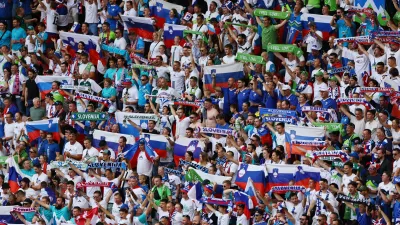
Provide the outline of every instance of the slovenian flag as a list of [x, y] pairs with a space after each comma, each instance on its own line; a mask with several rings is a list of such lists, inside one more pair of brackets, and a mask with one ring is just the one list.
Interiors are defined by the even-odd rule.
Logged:
[[124, 158], [128, 159], [131, 166], [131, 168], [136, 168], [137, 164], [137, 160], [140, 152], [139, 147], [139, 143], [145, 142], [145, 153], [146, 157], [149, 161], [153, 161], [154, 158], [158, 156], [157, 154], [151, 146], [146, 142], [144, 138], [143, 138], [141, 139], [133, 145], [132, 144], [131, 148], [124, 152], [123, 151], [124, 157]]
[[169, 12], [173, 9], [175, 9], [180, 16], [184, 9], [184, 7], [176, 4], [171, 3], [161, 0], [151, 0], [149, 4], [151, 10], [151, 14], [156, 20], [156, 26], [159, 28], [163, 28], [166, 20], [169, 16]]
[[174, 161], [176, 165], [179, 165], [179, 160], [184, 158], [186, 152], [189, 151], [193, 152], [194, 159], [198, 162], [201, 151], [202, 152], [205, 146], [204, 142], [196, 138], [192, 138], [180, 137], [176, 140], [174, 147]]
[[26, 129], [28, 133], [29, 139], [31, 141], [33, 141], [40, 137], [40, 131], [44, 131], [48, 133], [52, 133], [53, 135], [54, 140], [60, 141], [59, 128], [59, 118], [51, 118], [53, 119], [48, 119], [36, 121], [30, 121], [26, 122]]
[[133, 32], [137, 34], [141, 37], [145, 39], [153, 39], [153, 34], [155, 31], [153, 24], [153, 20], [150, 18], [139, 17], [121, 16], [122, 19], [125, 25], [129, 32]]
[[135, 137], [131, 135], [118, 133], [114, 133], [100, 130], [95, 129], [93, 133], [93, 145], [95, 148], [99, 148], [99, 144], [101, 140], [105, 140], [107, 143], [108, 147], [114, 150], [117, 155], [117, 151], [119, 144], [119, 140], [121, 136], [124, 136], [127, 140], [127, 147], [128, 149], [135, 144]]
[[243, 192], [237, 191], [234, 194], [235, 203], [236, 205], [243, 204], [244, 206], [244, 214], [246, 215], [247, 219], [249, 219], [251, 218], [251, 214], [250, 209], [253, 209], [253, 203], [251, 197], [247, 194]]
[[209, 174], [197, 169], [189, 168], [185, 176], [185, 180], [191, 182], [196, 182], [194, 181], [202, 182], [206, 179], [210, 181], [210, 183], [216, 184], [216, 187], [214, 195], [217, 198], [222, 198], [223, 190], [223, 182], [227, 180], [231, 181], [232, 177]]
[[174, 44], [174, 38], [177, 36], [181, 37], [181, 43], [180, 43], [182, 46], [185, 42], [186, 41], [182, 38], [183, 36], [183, 31], [188, 29], [186, 26], [171, 24], [164, 23], [164, 32], [163, 37], [164, 37], [163, 41], [167, 48], [171, 48]]
[[0, 225], [18, 225], [25, 224], [19, 220], [17, 217], [15, 219], [11, 214], [15, 206], [1, 206], [0, 215]]
[[325, 137], [325, 132], [324, 127], [302, 127], [291, 125], [285, 125], [285, 135], [286, 147], [286, 151], [289, 156], [292, 154], [303, 155], [305, 155], [306, 151], [313, 150], [315, 150], [315, 147], [309, 146], [304, 146], [292, 144], [293, 141], [309, 141], [310, 143], [313, 141], [323, 141]]
[[89, 56], [89, 59], [92, 64], [96, 66], [98, 65], [99, 60], [101, 61], [103, 65], [106, 65], [105, 59], [102, 59], [100, 55], [100, 50], [101, 50], [99, 42], [99, 38], [98, 36], [86, 35], [68, 32], [64, 32], [60, 31], [59, 36], [60, 34], [60, 39], [62, 40], [63, 44], [67, 46], [67, 50], [70, 55], [75, 59], [76, 51], [78, 51], [78, 43], [82, 41], [85, 45], [85, 52], [87, 52]]
[[248, 178], [252, 178], [253, 184], [256, 189], [259, 190], [261, 195], [263, 196], [267, 180], [266, 181], [267, 172], [264, 166], [255, 165], [251, 165], [243, 163], [240, 163], [237, 174], [235, 183], [242, 189], [245, 190], [248, 182]]
[[197, 182], [196, 184], [191, 187], [188, 193], [188, 197], [191, 199], [195, 200], [200, 201], [200, 200], [202, 197], [202, 195], [203, 191], [202, 186], [200, 182]]
[[139, 130], [138, 130], [127, 121], [127, 118], [130, 118], [132, 121], [143, 129], [148, 129], [148, 124], [149, 120], [153, 120], [157, 122], [159, 119], [156, 115], [152, 114], [137, 113], [117, 112], [115, 114], [116, 120], [118, 124], [120, 129], [120, 133], [125, 134], [129, 134], [134, 136], [137, 141], [140, 137], [140, 133]]
[[304, 28], [302, 32], [304, 38], [309, 32], [309, 28], [308, 23], [311, 22], [315, 22], [317, 31], [321, 31], [322, 32], [323, 40], [326, 41], [328, 40], [330, 36], [334, 34], [333, 30], [330, 24], [331, 19], [332, 21], [332, 16], [321, 15], [313, 14], [302, 14], [301, 19], [301, 21], [303, 25], [302, 27]]
[[90, 219], [90, 223], [88, 224], [96, 224], [99, 218], [98, 215], [98, 208], [96, 205], [96, 207], [89, 210], [85, 210], [84, 213], [75, 218], [75, 223], [78, 225], [85, 225], [87, 219]]
[[258, 204], [257, 196], [256, 195], [256, 190], [253, 183], [252, 179], [249, 177], [247, 182], [246, 187], [244, 192], [249, 196], [250, 196], [250, 197], [252, 201], [254, 206], [257, 206]]
[[6, 160], [6, 161], [9, 166], [8, 181], [10, 187], [10, 191], [13, 193], [16, 193], [20, 187], [19, 184], [23, 177], [20, 175], [23, 175], [19, 168], [18, 164], [15, 161], [13, 157], [11, 157]]
[[234, 78], [235, 80], [236, 81], [244, 77], [243, 67], [243, 63], [235, 63], [233, 64], [227, 64], [212, 66], [208, 66], [204, 67], [204, 76], [206, 89], [211, 90], [213, 93], [214, 91], [212, 87], [212, 77], [214, 73], [216, 76], [216, 86], [223, 88], [227, 88], [229, 78]]
[[274, 186], [288, 186], [290, 181], [294, 180], [295, 184], [294, 185], [302, 186], [306, 188], [308, 187], [308, 183], [310, 179], [314, 180], [317, 185], [316, 189], [319, 190], [319, 182], [321, 178], [320, 174], [321, 170], [317, 168], [308, 166], [303, 164], [301, 165], [297, 165], [267, 164], [266, 167], [268, 173], [267, 180], [267, 187], [266, 191], [270, 191]]
[[162, 159], [167, 157], [167, 145], [168, 141], [164, 135], [153, 134], [143, 133], [141, 136], [142, 139], [143, 137], [146, 141]]
[[[61, 76], [55, 76], [51, 75], [53, 76], [37, 76], [35, 79], [35, 81], [38, 87], [41, 94], [41, 99], [44, 99], [46, 94], [50, 93], [52, 90], [52, 83], [56, 81], [60, 82], [61, 85], [72, 85], [73, 83], [73, 81], [71, 77]], [[68, 96], [65, 91], [64, 91], [60, 89], [58, 92], [65, 97], [69, 97]]]

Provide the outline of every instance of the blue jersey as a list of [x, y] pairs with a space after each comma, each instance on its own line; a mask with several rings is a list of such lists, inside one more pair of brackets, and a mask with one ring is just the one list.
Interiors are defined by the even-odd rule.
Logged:
[[[113, 17], [119, 16], [118, 15], [123, 12], [122, 11], [121, 9], [118, 5], [114, 5], [108, 4], [107, 9], [108, 14]], [[110, 25], [110, 29], [114, 31], [117, 27], [117, 22], [118, 20], [111, 18], [107, 18], [107, 21]]]
[[239, 112], [242, 111], [243, 102], [244, 103], [249, 101], [249, 97], [250, 93], [251, 90], [246, 88], [247, 89], [244, 89], [238, 92], [237, 96], [238, 106], [238, 110]]
[[224, 96], [223, 113], [225, 114], [229, 114], [230, 112], [230, 105], [233, 104], [237, 104], [237, 101], [236, 88], [232, 89], [226, 88], [221, 88], [222, 91]]
[[288, 24], [287, 29], [288, 27], [286, 42], [289, 44], [295, 43], [297, 41], [301, 41], [302, 39], [302, 34], [303, 26], [301, 21], [301, 17], [302, 13], [298, 13], [300, 14], [296, 16], [292, 12], [288, 21]]

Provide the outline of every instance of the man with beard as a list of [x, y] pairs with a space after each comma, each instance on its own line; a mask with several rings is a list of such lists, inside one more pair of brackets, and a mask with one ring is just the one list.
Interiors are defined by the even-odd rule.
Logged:
[[46, 209], [51, 210], [54, 215], [55, 213], [55, 216], [57, 224], [68, 221], [71, 217], [70, 212], [72, 206], [72, 202], [74, 201], [69, 201], [69, 202], [68, 206], [65, 206], [65, 199], [62, 197], [58, 197], [56, 201], [55, 205], [49, 205], [43, 202], [42, 202], [36, 198], [34, 198], [34, 201]]

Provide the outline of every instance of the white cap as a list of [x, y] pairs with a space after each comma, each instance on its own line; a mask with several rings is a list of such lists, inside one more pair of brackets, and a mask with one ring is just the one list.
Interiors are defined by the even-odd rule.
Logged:
[[329, 90], [327, 86], [322, 86], [319, 91], [328, 91]]
[[291, 90], [291, 87], [288, 85], [283, 85], [282, 88], [282, 90]]

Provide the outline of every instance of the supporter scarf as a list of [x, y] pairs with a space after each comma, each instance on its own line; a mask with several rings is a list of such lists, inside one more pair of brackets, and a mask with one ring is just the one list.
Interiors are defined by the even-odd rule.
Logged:
[[263, 58], [264, 57], [253, 55], [247, 54], [238, 52], [236, 55], [236, 60], [244, 62], [249, 62], [257, 64], [261, 64], [265, 65], [266, 63]]
[[240, 24], [236, 23], [226, 22], [224, 24], [225, 28], [226, 28], [231, 25], [235, 26], [246, 27], [254, 29], [256, 29], [256, 27], [251, 25], [242, 24], [238, 23]]
[[101, 44], [101, 46], [100, 46], [102, 50], [106, 51], [112, 54], [117, 54], [123, 56], [128, 63], [128, 64], [131, 63], [131, 59], [130, 59], [128, 51], [111, 46], [105, 44]]
[[361, 98], [339, 98], [337, 99], [337, 103], [338, 105], [345, 104], [349, 104], [347, 105], [354, 104], [360, 104], [364, 105], [367, 109], [367, 110], [371, 109], [375, 109], [365, 100], [367, 99]]
[[216, 164], [218, 165], [222, 165], [221, 166], [225, 164], [227, 159], [225, 158], [227, 157], [221, 158], [218, 157], [216, 160]]
[[383, 43], [394, 43], [392, 42], [396, 43], [400, 43], [398, 38], [394, 37], [377, 37], [379, 38], [374, 38], [382, 42]]
[[204, 34], [203, 32], [190, 30], [184, 30], [183, 33], [184, 38], [188, 35], [186, 34], [199, 35], [201, 36], [203, 41], [207, 44], [208, 43], [208, 39], [207, 38]]
[[179, 177], [183, 174], [182, 173], [181, 171], [168, 168], [164, 168], [165, 172], [168, 174], [173, 174]]
[[333, 161], [332, 163], [332, 167], [338, 167], [343, 168], [344, 166], [344, 162], [337, 161]]
[[112, 182], [79, 182], [76, 184], [76, 188], [91, 187], [109, 187]]
[[139, 60], [140, 61], [146, 64], [149, 64], [149, 61], [143, 57], [140, 56], [134, 53], [131, 53], [130, 56], [130, 58]]
[[329, 87], [329, 97], [335, 100], [340, 97], [340, 87], [336, 86], [334, 87]]
[[93, 168], [102, 168], [106, 169], [111, 168], [120, 168], [124, 170], [126, 170], [127, 169], [126, 164], [125, 162], [104, 162], [100, 163], [92, 163], [88, 164], [88, 169]]
[[346, 66], [344, 67], [336, 68], [332, 68], [328, 70], [327, 69], [327, 73], [331, 74], [335, 74], [340, 73], [351, 70], [352, 68], [350, 66]]
[[398, 31], [372, 31], [374, 32], [370, 32], [370, 38], [372, 39], [376, 37], [394, 37], [396, 38], [400, 36], [400, 32]]
[[303, 106], [302, 109], [303, 112], [317, 112], [328, 113], [328, 110], [323, 108], [310, 106]]
[[86, 171], [88, 167], [88, 165], [86, 163], [78, 161], [52, 161], [50, 164], [51, 168], [67, 168], [71, 167], [69, 165], [70, 162], [72, 164], [79, 169], [82, 170]]
[[297, 86], [296, 88], [296, 92], [299, 93], [300, 93], [306, 89], [309, 83], [308, 81], [300, 81]]
[[179, 163], [180, 165], [184, 165], [189, 166], [202, 171], [203, 172], [208, 173], [208, 168], [205, 167], [198, 164], [186, 161], [182, 159], [180, 159]]
[[397, 177], [393, 177], [393, 184], [395, 184], [400, 183], [400, 176], [395, 176]]
[[283, 12], [272, 10], [259, 9], [255, 9], [253, 13], [255, 15], [253, 16], [262, 17], [266, 16], [268, 17], [278, 19], [286, 19], [290, 17], [290, 12]]
[[268, 52], [281, 52], [285, 53], [290, 52], [297, 56], [299, 58], [304, 55], [301, 49], [296, 46], [289, 44], [269, 44], [267, 48]]
[[21, 213], [34, 212], [36, 211], [35, 208], [28, 207], [30, 208], [22, 207], [13, 207], [12, 212], [17, 212]]
[[194, 107], [199, 108], [203, 106], [203, 104], [201, 103], [196, 102], [182, 101], [174, 101], [174, 105], [180, 105]]
[[232, 208], [233, 204], [231, 200], [225, 200], [217, 198], [203, 197], [200, 200], [201, 204], [202, 203], [213, 205], [214, 205], [231, 206]]
[[338, 38], [335, 38], [334, 41], [334, 45], [337, 45], [339, 43], [352, 42], [356, 42], [362, 44], [367, 44], [371, 43], [369, 36], [357, 36], [355, 37]]
[[338, 131], [342, 132], [343, 130], [343, 124], [339, 123], [322, 123], [314, 122], [312, 123], [315, 127], [319, 127], [323, 126], [327, 128], [325, 129], [329, 132]]
[[389, 88], [375, 87], [360, 87], [360, 91], [361, 93], [372, 92], [376, 92], [389, 93], [389, 94], [393, 92], [393, 88]]
[[20, 87], [19, 74], [18, 72], [15, 76], [15, 78], [13, 84], [13, 93], [11, 94], [18, 95], [20, 93], [20, 89], [19, 91]]
[[338, 194], [336, 199], [340, 201], [344, 201], [353, 203], [358, 204], [365, 204], [370, 205], [370, 203], [369, 199], [356, 199], [349, 196], [344, 195], [339, 193], [340, 194]]
[[131, 68], [135, 68], [142, 69], [151, 70], [155, 68], [154, 66], [145, 65], [139, 64], [131, 64]]
[[391, 104], [399, 104], [400, 94], [400, 92], [395, 92], [390, 95], [390, 100]]
[[236, 136], [236, 132], [234, 130], [230, 129], [223, 129], [207, 127], [199, 127], [198, 130], [198, 132], [203, 133], [213, 134], [228, 135]]
[[263, 118], [263, 122], [280, 122], [291, 123], [295, 120], [297, 119], [297, 115], [295, 111], [289, 110], [270, 109], [268, 108], [262, 108], [258, 111], [260, 111], [260, 114]]
[[98, 103], [102, 104], [107, 107], [111, 105], [113, 103], [110, 100], [105, 98], [88, 94], [79, 92], [76, 93], [76, 98], [80, 98], [85, 99], [92, 101], [98, 102]]
[[320, 157], [331, 156], [337, 157], [341, 159], [344, 162], [348, 161], [348, 156], [344, 151], [340, 150], [329, 150], [325, 151], [317, 151], [313, 152], [313, 157], [314, 157], [313, 161], [314, 161]]
[[292, 145], [303, 146], [321, 147], [325, 147], [326, 146], [326, 142], [324, 141], [318, 141], [302, 140], [292, 140], [291, 143]]
[[275, 186], [273, 187], [272, 188], [270, 192], [272, 193], [275, 192], [300, 192], [304, 193], [306, 192], [306, 188], [302, 186]]

